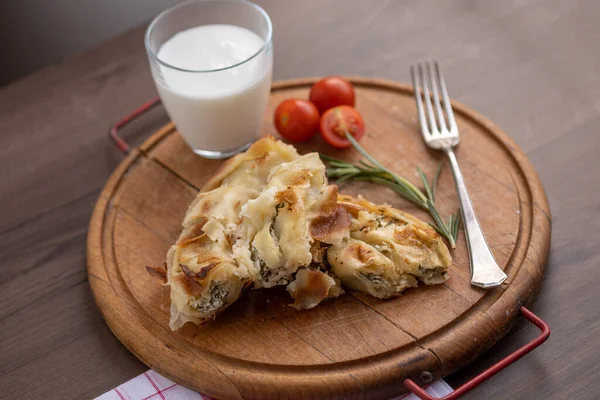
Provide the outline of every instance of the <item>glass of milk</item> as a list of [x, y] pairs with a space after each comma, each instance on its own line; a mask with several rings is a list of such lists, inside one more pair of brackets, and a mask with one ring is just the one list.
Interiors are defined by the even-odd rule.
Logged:
[[167, 112], [184, 139], [197, 155], [212, 158], [225, 158], [245, 149], [260, 136], [261, 124], [269, 98], [273, 59], [271, 21], [264, 10], [251, 2], [240, 0], [191, 0], [168, 9], [155, 18], [146, 32], [145, 43], [155, 84]]

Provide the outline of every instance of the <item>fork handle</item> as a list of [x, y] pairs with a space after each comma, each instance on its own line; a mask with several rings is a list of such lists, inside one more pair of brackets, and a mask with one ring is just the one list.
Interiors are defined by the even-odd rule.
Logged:
[[451, 148], [447, 153], [450, 163], [460, 203], [461, 211], [468, 250], [471, 270], [471, 284], [477, 286], [484, 288], [491, 288], [499, 285], [508, 277], [501, 269], [495, 259], [486, 241], [467, 190], [462, 173], [460, 169], [455, 154]]

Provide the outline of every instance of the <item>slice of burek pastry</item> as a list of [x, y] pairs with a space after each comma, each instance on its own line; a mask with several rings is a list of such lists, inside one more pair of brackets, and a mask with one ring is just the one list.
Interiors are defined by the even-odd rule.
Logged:
[[252, 284], [256, 272], [251, 265], [240, 265], [232, 248], [238, 239], [241, 208], [248, 202], [260, 196], [267, 183], [268, 176], [274, 167], [298, 158], [298, 154], [293, 147], [274, 140], [264, 139], [256, 142], [245, 152], [237, 155], [225, 162], [219, 171], [205, 185], [189, 207], [182, 224], [182, 231], [175, 245], [171, 247], [167, 255], [166, 268], [166, 276], [171, 298], [170, 327], [175, 331], [188, 322], [199, 324], [214, 317], [240, 297], [244, 289]]
[[326, 253], [333, 273], [348, 287], [384, 299], [398, 295], [407, 288], [417, 286], [417, 282], [421, 281], [429, 285], [443, 283], [448, 277], [447, 271], [452, 261], [448, 249], [439, 234], [428, 224], [409, 214], [385, 205], [376, 205], [361, 197], [355, 198], [350, 196], [340, 195], [337, 202], [351, 214], [351, 227], [350, 238], [341, 244], [332, 245]]
[[249, 277], [239, 273], [239, 268], [231, 256], [222, 247], [218, 241], [212, 241], [206, 234], [173, 245], [167, 254], [168, 278], [168, 284], [170, 285], [171, 313], [170, 326], [174, 331], [187, 322], [192, 322], [198, 324], [213, 317], [238, 299], [251, 282]]
[[309, 266], [313, 261], [311, 247], [314, 242], [327, 243], [340, 243], [349, 236], [350, 220], [346, 210], [337, 204], [337, 185], [328, 185], [325, 173], [325, 167], [316, 153], [309, 153], [294, 160], [280, 165], [273, 169], [261, 194], [255, 199], [248, 201], [241, 209], [239, 222], [236, 227], [236, 241], [232, 248], [239, 265], [255, 271], [254, 288], [265, 288], [288, 284], [298, 269]]
[[[202, 189], [190, 206], [184, 218], [182, 231], [177, 243], [168, 251], [166, 276], [171, 295], [171, 314], [170, 327], [175, 331], [187, 322], [199, 324], [214, 316], [238, 299], [247, 287], [265, 288], [288, 284], [297, 278], [290, 291], [295, 297], [294, 306], [299, 309], [312, 307], [320, 301], [341, 293], [339, 282], [323, 271], [313, 260], [314, 243], [339, 244], [349, 236], [350, 218], [345, 208], [337, 204], [337, 186], [328, 184], [323, 164], [316, 153], [300, 156], [293, 147], [269, 137], [257, 141], [246, 151], [227, 161], [220, 170]], [[306, 282], [315, 282], [314, 275], [319, 275], [319, 285], [312, 285], [313, 291], [306, 289]], [[149, 269], [153, 276], [158, 275], [155, 270]], [[299, 270], [307, 270], [297, 276]]]

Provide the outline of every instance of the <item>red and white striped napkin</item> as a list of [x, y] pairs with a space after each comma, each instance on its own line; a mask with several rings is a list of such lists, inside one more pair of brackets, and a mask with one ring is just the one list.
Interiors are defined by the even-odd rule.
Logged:
[[[175, 383], [152, 370], [148, 371], [124, 383], [110, 391], [96, 398], [96, 400], [216, 400], [209, 396], [198, 393]], [[452, 392], [452, 388], [443, 380], [438, 380], [429, 385], [426, 390], [431, 396], [442, 397]], [[414, 395], [410, 394], [406, 394], [391, 400], [420, 400]]]

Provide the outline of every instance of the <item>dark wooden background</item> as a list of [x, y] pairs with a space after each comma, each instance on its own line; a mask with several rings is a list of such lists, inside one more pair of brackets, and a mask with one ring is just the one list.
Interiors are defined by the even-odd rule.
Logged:
[[86, 49], [140, 24], [172, 5], [185, 0], [10, 0], [2, 0], [0, 4], [0, 38], [2, 38], [2, 64], [0, 68], [0, 87], [12, 81], [23, 77], [45, 66], [60, 62], [68, 56]]
[[[488, 116], [513, 137], [529, 156], [545, 184], [553, 215], [552, 249], [542, 290], [532, 310], [548, 322], [554, 332], [547, 343], [484, 384], [465, 398], [532, 399], [597, 399], [600, 395], [600, 307], [597, 293], [600, 280], [600, 134], [597, 129], [600, 123], [600, 3], [596, 0], [444, 1], [260, 0], [274, 21], [275, 79], [334, 74], [362, 75], [407, 81], [410, 63], [432, 57], [442, 62], [452, 96]], [[106, 139], [108, 126], [155, 94], [142, 42], [143, 26], [83, 53], [3, 88], [0, 92], [0, 350], [0, 398], [65, 399], [95, 397], [147, 369], [109, 332], [95, 306], [86, 277], [85, 242], [89, 216], [101, 187], [122, 157]], [[456, 386], [536, 335], [536, 329], [522, 322], [493, 349], [471, 367], [447, 379]], [[161, 109], [152, 112], [125, 133], [135, 142], [167, 120]]]

